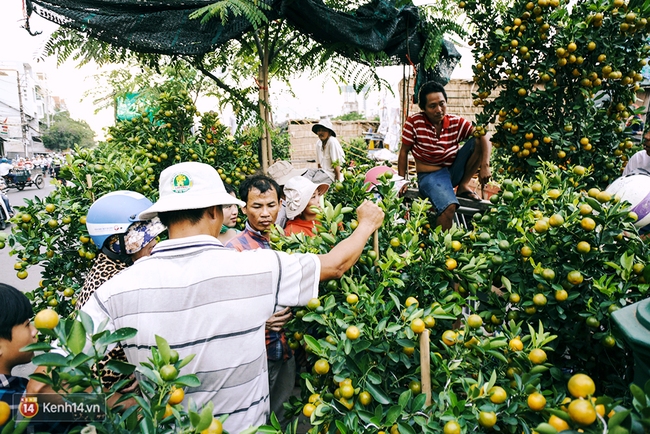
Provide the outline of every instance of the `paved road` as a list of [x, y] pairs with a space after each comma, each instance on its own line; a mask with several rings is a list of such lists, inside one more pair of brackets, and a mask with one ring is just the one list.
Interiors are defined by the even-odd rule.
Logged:
[[[39, 266], [33, 266], [28, 269], [29, 276], [24, 280], [17, 279], [16, 272], [13, 268], [16, 258], [9, 255], [10, 248], [7, 244], [5, 248], [0, 250], [0, 282], [9, 284], [25, 292], [35, 289], [41, 279], [41, 272], [42, 268]], [[11, 189], [7, 192], [10, 202], [13, 207], [23, 205], [25, 199], [31, 199], [35, 197], [44, 198], [56, 188], [50, 182], [52, 178], [48, 176], [45, 180], [45, 184], [43, 189], [39, 190], [35, 187], [27, 187], [22, 192], [15, 189]], [[35, 367], [32, 363], [18, 366], [13, 369], [12, 374], [16, 376], [27, 377], [34, 371]], [[10, 233], [14, 225], [9, 225], [3, 232]]]
[[[36, 288], [40, 279], [41, 268], [37, 266], [33, 266], [28, 269], [29, 275], [25, 280], [19, 280], [13, 267], [17, 257], [8, 255], [11, 249], [7, 244], [4, 249], [0, 249], [0, 282], [9, 284], [23, 291], [30, 291]], [[14, 189], [9, 189], [7, 195], [13, 207], [19, 206], [24, 204], [24, 199], [31, 199], [35, 197], [44, 198], [55, 189], [54, 185], [50, 184], [51, 177], [46, 177], [44, 189], [40, 190], [35, 187], [28, 187], [21, 191]], [[14, 225], [9, 225], [3, 232], [10, 233]]]

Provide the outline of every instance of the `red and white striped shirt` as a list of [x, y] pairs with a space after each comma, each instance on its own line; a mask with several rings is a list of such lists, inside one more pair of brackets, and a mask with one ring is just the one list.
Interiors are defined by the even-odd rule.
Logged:
[[472, 123], [459, 116], [453, 115], [445, 115], [439, 137], [437, 134], [435, 128], [423, 112], [409, 116], [404, 125], [402, 135], [402, 146], [410, 147], [415, 159], [426, 164], [445, 167], [453, 165], [460, 143], [469, 138], [473, 131]]

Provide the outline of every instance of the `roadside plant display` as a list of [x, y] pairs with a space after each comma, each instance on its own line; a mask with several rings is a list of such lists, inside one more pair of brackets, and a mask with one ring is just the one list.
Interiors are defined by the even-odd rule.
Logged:
[[490, 258], [488, 278], [498, 290], [478, 293], [480, 315], [494, 326], [508, 320], [524, 320], [529, 323], [542, 322], [546, 330], [558, 336], [554, 344], [554, 355], [548, 357], [557, 367], [574, 372], [589, 372], [603, 393], [613, 393], [626, 389], [631, 377], [632, 359], [612, 334], [611, 312], [647, 297], [650, 277], [647, 245], [639, 238], [633, 224], [637, 217], [625, 205], [609, 194], [585, 183], [591, 172], [577, 165], [564, 174], [554, 165], [546, 164], [546, 169], [537, 171], [537, 177], [529, 182], [505, 180], [501, 193], [490, 198], [494, 206], [482, 215], [475, 215], [471, 247], [473, 254], [482, 254]]
[[[293, 398], [289, 406], [290, 414], [309, 417], [313, 432], [370, 433], [461, 432], [495, 430], [511, 432], [554, 432], [579, 428], [587, 432], [602, 432], [603, 427], [631, 426], [631, 413], [611, 412], [622, 400], [630, 378], [623, 349], [610, 347], [611, 329], [596, 330], [584, 325], [584, 312], [593, 309], [606, 325], [610, 304], [622, 305], [641, 298], [647, 289], [639, 267], [619, 258], [635, 252], [635, 261], [646, 262], [646, 253], [632, 225], [634, 218], [620, 202], [593, 202], [601, 236], [617, 236], [628, 230], [620, 251], [609, 248], [593, 252], [607, 263], [594, 264], [606, 277], [589, 275], [585, 280], [607, 280], [618, 287], [601, 300], [587, 286], [575, 288], [565, 306], [576, 306], [577, 313], [552, 313], [553, 302], [531, 315], [523, 313], [538, 293], [536, 264], [543, 261], [541, 254], [523, 262], [517, 246], [535, 239], [533, 212], [553, 207], [572, 206], [579, 217], [578, 198], [589, 198], [577, 189], [584, 178], [564, 179], [557, 167], [539, 171], [542, 188], [535, 194], [519, 181], [504, 185], [504, 192], [493, 200], [497, 205], [488, 214], [493, 224], [479, 223], [473, 232], [457, 228], [445, 233], [429, 229], [427, 216], [428, 202], [416, 200], [408, 208], [396, 195], [386, 178], [377, 191], [387, 218], [378, 234], [378, 250], [369, 244], [356, 266], [339, 281], [322, 282], [318, 298], [299, 310], [288, 327], [289, 345], [298, 353], [306, 352], [307, 369], [302, 375], [302, 399]], [[357, 173], [346, 171], [344, 182], [330, 190], [314, 237], [273, 235], [274, 248], [290, 252], [324, 253], [356, 227], [351, 208], [337, 201], [347, 198], [378, 200], [363, 184], [363, 167]], [[562, 255], [574, 254], [558, 243], [567, 243], [566, 236], [560, 236], [557, 241], [539, 240], [531, 245], [552, 250], [554, 264], [572, 263]], [[421, 380], [421, 351], [429, 355], [432, 401], [426, 405]], [[506, 192], [523, 191], [530, 196], [521, 201], [521, 209], [500, 204]], [[593, 389], [575, 396], [573, 373], [585, 373]], [[604, 364], [602, 357], [616, 359], [617, 375], [602, 375], [612, 364], [596, 369], [594, 361]], [[550, 185], [559, 188], [566, 197], [566, 202], [545, 197]], [[426, 330], [430, 335], [429, 345], [421, 348], [419, 338]], [[519, 304], [508, 302], [510, 293], [519, 295]], [[555, 288], [541, 277], [550, 292]], [[576, 323], [581, 320], [572, 330], [565, 323]], [[557, 291], [566, 291], [557, 280]], [[567, 212], [565, 221], [574, 222]]]
[[563, 0], [517, 0], [507, 4], [485, 0], [460, 0], [459, 4], [475, 28], [471, 40], [476, 63], [473, 68], [477, 87], [473, 104], [484, 108], [477, 116], [477, 123], [483, 127], [497, 119], [493, 139], [495, 164], [509, 176], [532, 178], [540, 161], [549, 161], [565, 167], [569, 164], [598, 167], [589, 176], [589, 184], [602, 189], [619, 176], [622, 164], [632, 154], [635, 144], [624, 127], [629, 117], [642, 111], [636, 105], [636, 93], [643, 78], [640, 72], [650, 51], [647, 41], [649, 32], [650, 6], [642, 0], [616, 1], [582, 0], [570, 3]]

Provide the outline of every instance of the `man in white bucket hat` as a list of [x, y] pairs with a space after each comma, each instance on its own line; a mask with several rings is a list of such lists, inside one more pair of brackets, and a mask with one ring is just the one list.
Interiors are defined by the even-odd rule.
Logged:
[[340, 143], [336, 137], [336, 133], [333, 128], [331, 121], [325, 118], [312, 126], [312, 131], [317, 135], [319, 140], [315, 143], [316, 149], [316, 161], [320, 170], [310, 169], [305, 176], [315, 183], [325, 183], [330, 184], [335, 181], [342, 181], [343, 179], [341, 168], [345, 161], [345, 155]]
[[100, 287], [82, 309], [98, 325], [107, 319], [109, 330], [130, 326], [139, 330], [135, 337], [122, 342], [128, 361], [135, 364], [148, 361], [152, 345], [156, 346], [155, 335], [163, 336], [182, 358], [196, 354], [184, 371], [197, 374], [202, 383], [199, 387], [186, 389], [186, 398], [192, 398], [199, 408], [211, 400], [214, 404], [214, 415], [229, 414], [224, 429], [235, 434], [249, 427], [264, 424], [269, 416], [269, 392], [264, 332], [266, 321], [278, 306], [302, 306], [318, 295], [318, 281], [339, 278], [358, 260], [368, 239], [382, 224], [384, 212], [373, 203], [366, 201], [357, 210], [358, 228], [326, 255], [292, 254], [261, 249], [240, 252], [226, 248], [217, 240], [223, 221], [222, 205], [245, 205], [227, 193], [217, 171], [204, 163], [188, 162], [174, 165], [164, 170], [160, 177], [160, 200], [139, 215], [139, 219], [149, 219], [157, 215], [168, 228], [169, 239], [159, 243], [148, 257], [141, 259]]

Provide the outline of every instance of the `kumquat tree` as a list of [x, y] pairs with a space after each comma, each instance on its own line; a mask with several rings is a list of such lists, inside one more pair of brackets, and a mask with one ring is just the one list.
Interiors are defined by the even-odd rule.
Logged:
[[640, 0], [581, 0], [574, 2], [551, 0], [496, 2], [480, 0], [461, 0], [459, 4], [473, 25], [474, 31], [471, 41], [476, 62], [473, 68], [478, 89], [474, 96], [474, 104], [484, 109], [477, 117], [477, 123], [482, 126], [497, 120], [492, 140], [495, 149], [493, 157], [508, 176], [533, 178], [540, 161], [549, 161], [565, 168], [570, 164], [599, 168], [590, 175], [593, 186], [603, 188], [619, 176], [622, 165], [630, 157], [635, 144], [624, 124], [632, 115], [642, 112], [637, 106], [636, 93], [643, 78], [640, 72], [650, 51], [647, 41], [649, 32], [650, 4]]

